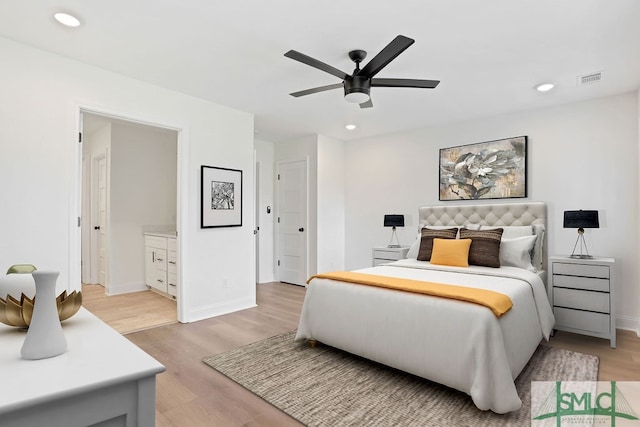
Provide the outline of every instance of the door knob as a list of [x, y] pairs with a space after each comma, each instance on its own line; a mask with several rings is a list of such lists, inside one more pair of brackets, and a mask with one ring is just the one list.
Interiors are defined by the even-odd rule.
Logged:
[[304, 230], [304, 228], [302, 227], [298, 229], [299, 232], [303, 232]]

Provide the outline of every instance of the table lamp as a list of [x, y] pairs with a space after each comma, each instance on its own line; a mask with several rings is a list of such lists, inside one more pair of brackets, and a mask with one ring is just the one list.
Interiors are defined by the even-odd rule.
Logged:
[[[571, 255], [569, 256], [572, 258], [586, 259], [593, 258], [593, 256], [589, 255], [587, 246], [584, 237], [584, 228], [599, 228], [599, 219], [597, 210], [577, 210], [573, 211], [564, 211], [564, 217], [563, 228], [577, 228], [578, 236]], [[580, 253], [576, 255], [576, 248], [579, 241], [580, 245]], [[583, 253], [583, 245], [584, 247], [584, 253]]]
[[[396, 231], [396, 227], [404, 227], [404, 215], [392, 214], [384, 215], [384, 227], [392, 227], [392, 233], [390, 242], [388, 246], [390, 248], [396, 248], [400, 247], [400, 246]], [[396, 243], [394, 245], [394, 238]]]

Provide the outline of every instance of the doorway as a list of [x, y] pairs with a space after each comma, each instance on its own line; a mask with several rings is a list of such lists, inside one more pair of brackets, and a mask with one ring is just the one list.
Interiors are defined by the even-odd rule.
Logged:
[[116, 295], [149, 290], [145, 283], [144, 241], [146, 232], [177, 234], [177, 213], [178, 187], [177, 180], [178, 158], [178, 131], [91, 112], [81, 112], [82, 154], [82, 177], [81, 278], [83, 284], [101, 284], [106, 295]]

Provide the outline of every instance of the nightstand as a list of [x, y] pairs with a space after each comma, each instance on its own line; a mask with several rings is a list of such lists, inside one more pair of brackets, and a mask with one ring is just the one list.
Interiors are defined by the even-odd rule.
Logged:
[[394, 247], [390, 247], [373, 247], [373, 266], [376, 266], [406, 258], [407, 253], [409, 249], [409, 246]]
[[614, 305], [614, 270], [615, 258], [601, 258], [581, 259], [566, 257], [549, 257], [549, 270], [548, 291], [556, 321], [554, 329], [609, 339], [611, 348], [616, 348], [616, 335]]

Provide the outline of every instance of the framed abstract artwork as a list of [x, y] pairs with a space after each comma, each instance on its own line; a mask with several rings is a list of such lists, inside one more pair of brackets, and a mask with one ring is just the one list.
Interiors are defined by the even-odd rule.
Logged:
[[527, 136], [515, 137], [448, 148], [440, 149], [439, 160], [439, 200], [444, 201], [465, 199], [463, 200], [518, 198], [527, 197]]
[[242, 171], [240, 170], [201, 165], [201, 228], [227, 227], [242, 226]]

